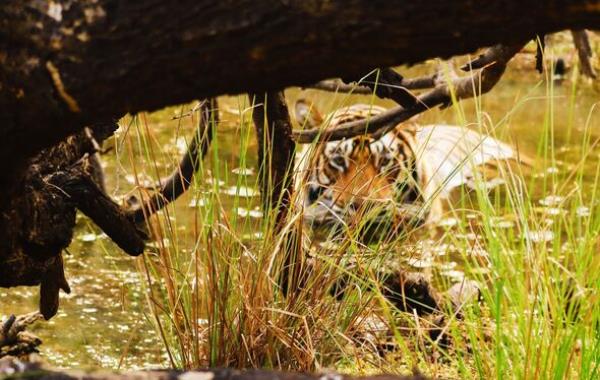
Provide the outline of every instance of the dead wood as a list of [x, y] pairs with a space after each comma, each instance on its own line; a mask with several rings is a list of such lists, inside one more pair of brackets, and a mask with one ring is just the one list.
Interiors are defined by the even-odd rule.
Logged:
[[259, 178], [262, 202], [265, 216], [274, 214], [274, 229], [276, 233], [283, 232], [281, 252], [283, 256], [283, 265], [279, 279], [279, 283], [284, 294], [288, 294], [288, 290], [300, 287], [306, 275], [305, 270], [305, 257], [302, 244], [302, 220], [297, 221], [288, 230], [284, 229], [293, 191], [293, 177], [295, 150], [295, 144], [292, 138], [292, 128], [289, 113], [283, 92], [271, 92], [263, 94], [251, 94], [250, 98], [253, 102], [254, 106], [252, 114], [257, 137], [258, 145]]
[[[565, 29], [593, 28], [600, 24], [600, 8], [597, 0], [489, 1], [484, 6], [467, 0], [402, 3], [381, 2], [374, 8], [372, 0], [337, 0], [322, 2], [295, 0], [281, 2], [246, 0], [231, 2], [207, 0], [184, 0], [176, 5], [158, 0], [129, 1], [97, 0], [72, 1], [4, 0], [0, 6], [0, 172], [0, 183], [14, 182], [14, 176], [20, 177], [28, 159], [88, 125], [122, 115], [224, 94], [273, 91], [293, 85], [306, 85], [330, 77], [357, 78], [373, 68], [420, 62], [426, 59], [469, 53], [481, 47], [501, 43], [509, 45], [534, 36]], [[440, 19], [439, 14], [454, 15]]]
[[145, 236], [126, 215], [124, 211], [104, 193], [102, 170], [95, 158], [99, 144], [94, 137], [104, 138], [113, 133], [117, 126], [113, 121], [96, 125], [79, 132], [53, 147], [45, 150], [33, 159], [21, 184], [23, 191], [6, 200], [5, 211], [0, 218], [0, 286], [7, 287], [22, 285], [40, 285], [40, 311], [47, 320], [58, 311], [59, 291], [71, 292], [64, 272], [62, 252], [72, 241], [76, 211], [78, 208], [87, 215], [129, 254], [136, 255], [143, 251]]
[[61, 190], [73, 205], [87, 216], [99, 227], [124, 251], [133, 256], [140, 255], [144, 249], [146, 236], [130, 219], [125, 211], [118, 205], [100, 188], [81, 165], [76, 165], [67, 169], [53, 173], [47, 179], [48, 183]]
[[154, 194], [142, 205], [134, 209], [129, 212], [129, 218], [139, 224], [167, 205], [175, 200], [187, 190], [191, 184], [195, 173], [200, 167], [201, 162], [207, 153], [216, 129], [219, 120], [218, 111], [218, 107], [216, 99], [212, 99], [201, 102], [199, 113], [198, 127], [186, 151], [178, 165], [168, 177], [164, 181], [160, 189]]
[[270, 92], [263, 94], [251, 94], [250, 97], [254, 104], [252, 115], [255, 127], [258, 145], [259, 181], [264, 210], [268, 213], [273, 209], [276, 213], [275, 220], [276, 224], [282, 223], [286, 216], [293, 188], [293, 177], [295, 145], [292, 139], [292, 127], [288, 110], [283, 92]]
[[593, 52], [590, 43], [588, 34], [586, 30], [572, 30], [572, 34], [574, 43], [577, 50], [581, 69], [582, 73], [589, 78], [596, 79], [597, 75], [593, 66], [591, 62], [591, 58], [593, 57]]
[[361, 120], [343, 124], [332, 130], [323, 131], [319, 128], [293, 131], [294, 139], [299, 143], [311, 143], [315, 141], [331, 141], [354, 137], [363, 134], [372, 134], [376, 138], [383, 135], [401, 123], [416, 115], [436, 106], [447, 106], [452, 102], [453, 96], [458, 100], [481, 95], [491, 90], [501, 77], [509, 60], [522, 48], [523, 43], [512, 46], [497, 45], [489, 49], [483, 54], [483, 58], [476, 60], [477, 65], [482, 61], [493, 61], [469, 76], [453, 79], [448, 83], [440, 83], [433, 89], [417, 97], [417, 102], [411, 107], [406, 108], [401, 106], [395, 107], [381, 114], [366, 120]]

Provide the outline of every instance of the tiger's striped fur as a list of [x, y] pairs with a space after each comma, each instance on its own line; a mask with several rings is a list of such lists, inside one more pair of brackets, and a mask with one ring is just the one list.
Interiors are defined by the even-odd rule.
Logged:
[[[334, 221], [348, 222], [354, 218], [363, 218], [384, 213], [386, 218], [398, 218], [403, 221], [424, 222], [438, 219], [442, 212], [442, 200], [447, 197], [452, 189], [463, 184], [472, 184], [478, 167], [499, 160], [516, 158], [515, 151], [509, 146], [497, 140], [462, 127], [442, 125], [430, 126], [420, 126], [408, 121], [378, 139], [366, 136], [306, 146], [298, 156], [297, 170], [298, 176], [296, 183], [303, 185], [298, 189], [300, 202], [304, 210], [305, 220], [317, 224]], [[336, 110], [326, 120], [327, 128], [334, 128], [344, 123], [372, 117], [385, 111], [382, 107], [360, 104]], [[304, 101], [296, 103], [296, 117], [300, 124], [316, 127], [323, 123], [323, 118]]]

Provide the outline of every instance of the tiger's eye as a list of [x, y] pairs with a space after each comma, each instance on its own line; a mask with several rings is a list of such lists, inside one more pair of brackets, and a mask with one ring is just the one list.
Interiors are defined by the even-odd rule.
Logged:
[[343, 156], [339, 155], [336, 155], [331, 157], [331, 163], [335, 165], [335, 166], [342, 167], [342, 168], [345, 167], [345, 160]]

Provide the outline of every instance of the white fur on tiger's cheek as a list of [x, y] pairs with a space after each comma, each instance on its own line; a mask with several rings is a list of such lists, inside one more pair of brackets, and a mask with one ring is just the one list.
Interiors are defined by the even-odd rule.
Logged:
[[324, 185], [329, 185], [331, 181], [330, 180], [322, 171], [318, 171], [318, 182]]

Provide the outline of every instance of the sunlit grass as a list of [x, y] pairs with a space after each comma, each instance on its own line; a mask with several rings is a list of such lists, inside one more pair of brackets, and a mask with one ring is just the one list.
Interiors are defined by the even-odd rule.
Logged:
[[[518, 113], [528, 112], [536, 124], [537, 146], [526, 152], [538, 159], [532, 169], [509, 165], [498, 168], [506, 183], [490, 191], [481, 182], [476, 191], [458, 191], [438, 227], [421, 226], [399, 235], [367, 244], [359, 235], [369, 221], [343, 225], [339, 234], [325, 233], [321, 244], [315, 240], [301, 263], [303, 276], [286, 297], [281, 291], [280, 282], [288, 233], [309, 234], [301, 220], [301, 209], [292, 209], [283, 233], [277, 231], [270, 213], [261, 218], [246, 217], [247, 210], [260, 214], [258, 197], [245, 197], [246, 189], [258, 189], [257, 176], [232, 174], [232, 169], [257, 171], [251, 117], [252, 107], [244, 97], [226, 100], [230, 108], [207, 157], [198, 170], [188, 195], [153, 218], [148, 225], [155, 247], [140, 261], [139, 269], [146, 280], [146, 295], [152, 321], [173, 366], [188, 368], [208, 366], [261, 367], [300, 370], [334, 368], [354, 373], [392, 372], [407, 373], [415, 368], [435, 376], [463, 378], [598, 378], [600, 355], [598, 335], [600, 275], [597, 237], [600, 232], [598, 142], [596, 106], [579, 110], [577, 86], [558, 90], [551, 78], [542, 78], [539, 83], [521, 89], [501, 116], [487, 114], [485, 97], [455, 104], [449, 109], [423, 118], [432, 123], [434, 117], [451, 118], [453, 122], [503, 139], [524, 150], [533, 137], [515, 135], [510, 130]], [[442, 328], [451, 343], [448, 347], [425, 333], [429, 322], [413, 314], [398, 312], [380, 293], [382, 277], [394, 268], [413, 270], [408, 263], [425, 257], [432, 263], [423, 270], [441, 291], [450, 287], [461, 275], [481, 283], [481, 302], [468, 303], [461, 309], [462, 319], [449, 311]], [[138, 177], [143, 173], [158, 180], [177, 159], [162, 147], [143, 116], [132, 121], [117, 153]], [[345, 94], [333, 94], [318, 99], [328, 110], [351, 104], [357, 99]], [[189, 135], [198, 115], [185, 118], [179, 136]], [[380, 357], [376, 343], [393, 342], [397, 348]], [[331, 293], [343, 277], [346, 291], [338, 300]], [[366, 330], [377, 322], [384, 331], [373, 339]], [[568, 115], [564, 123], [557, 110]], [[578, 83], [575, 70], [571, 83]], [[584, 114], [582, 123], [574, 116]], [[197, 206], [186, 211], [189, 202]], [[288, 100], [297, 95], [292, 90]]]

